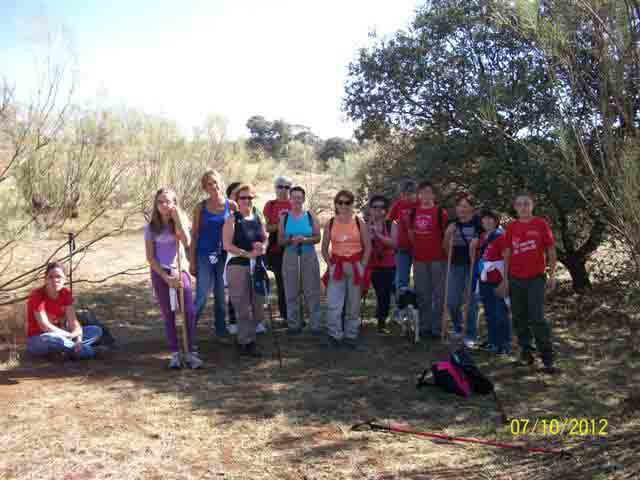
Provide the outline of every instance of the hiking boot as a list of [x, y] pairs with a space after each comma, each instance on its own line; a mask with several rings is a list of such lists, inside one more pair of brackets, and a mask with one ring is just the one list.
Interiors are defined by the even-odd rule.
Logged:
[[180, 369], [182, 366], [181, 356], [179, 352], [174, 352], [171, 357], [170, 360], [168, 367], [170, 369]]
[[245, 356], [253, 358], [259, 358], [263, 355], [257, 350], [256, 342], [251, 342], [251, 343], [244, 345], [239, 345], [239, 353], [241, 356]]
[[296, 336], [301, 334], [302, 332], [302, 328], [298, 327], [299, 328], [287, 328], [287, 330], [286, 334], [289, 336]]
[[378, 326], [377, 329], [377, 334], [383, 336], [387, 336], [391, 333], [390, 332], [385, 326]]
[[199, 356], [197, 352], [192, 352], [185, 355], [185, 362], [188, 367], [192, 369], [198, 369], [203, 365], [203, 361], [199, 358]]
[[534, 364], [535, 360], [533, 354], [529, 351], [522, 351], [520, 357], [520, 363], [530, 366]]
[[553, 375], [559, 373], [559, 370], [551, 364], [546, 364], [548, 365], [544, 365], [543, 370], [544, 373], [549, 375]]
[[322, 328], [318, 328], [316, 329], [312, 328], [311, 331], [311, 335], [314, 336], [321, 336], [325, 334], [326, 333]]
[[463, 342], [464, 346], [469, 349], [474, 349], [477, 345], [476, 341], [472, 339], [468, 339], [466, 337]]
[[554, 368], [553, 363], [553, 353], [551, 352], [546, 352], [541, 355], [544, 367], [544, 372], [548, 374], [552, 374], [556, 373], [557, 370]]

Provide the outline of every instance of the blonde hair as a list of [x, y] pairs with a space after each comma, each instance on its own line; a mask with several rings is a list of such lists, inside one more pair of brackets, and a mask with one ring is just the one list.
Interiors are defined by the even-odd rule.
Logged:
[[256, 191], [255, 186], [252, 184], [248, 183], [244, 183], [240, 185], [234, 190], [233, 195], [237, 198], [242, 191], [248, 190], [250, 194], [254, 195], [255, 197]]
[[207, 169], [204, 173], [201, 178], [201, 186], [203, 190], [206, 190], [206, 186], [209, 179], [215, 180], [218, 185], [220, 190], [223, 191], [226, 189], [223, 178], [221, 174], [217, 170], [211, 169]]
[[[178, 206], [176, 193], [172, 188], [163, 187], [156, 192], [154, 199], [153, 210], [150, 225], [150, 229], [154, 234], [158, 235], [162, 232], [163, 222], [158, 207], [158, 198], [162, 195], [166, 195], [170, 197], [178, 209], [178, 213], [183, 219], [184, 215]], [[172, 234], [176, 232], [175, 222], [170, 218], [169, 224]]]

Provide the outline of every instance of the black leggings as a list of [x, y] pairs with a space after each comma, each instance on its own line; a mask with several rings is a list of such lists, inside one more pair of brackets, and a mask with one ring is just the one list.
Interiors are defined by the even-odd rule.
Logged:
[[389, 313], [392, 293], [394, 288], [395, 268], [391, 267], [379, 268], [373, 270], [371, 280], [376, 293], [377, 301], [376, 315], [379, 327], [384, 327]]

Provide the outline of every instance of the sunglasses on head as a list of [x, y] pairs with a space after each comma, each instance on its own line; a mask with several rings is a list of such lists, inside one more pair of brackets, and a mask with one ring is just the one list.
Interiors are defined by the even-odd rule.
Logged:
[[254, 200], [255, 197], [251, 196], [240, 196], [239, 195], [238, 200], [247, 200], [251, 201]]
[[279, 185], [275, 188], [280, 189], [284, 189], [289, 190], [291, 187], [288, 185]]
[[347, 200], [338, 200], [337, 202], [336, 200], [336, 205], [343, 206], [349, 206], [353, 203], [351, 201]]

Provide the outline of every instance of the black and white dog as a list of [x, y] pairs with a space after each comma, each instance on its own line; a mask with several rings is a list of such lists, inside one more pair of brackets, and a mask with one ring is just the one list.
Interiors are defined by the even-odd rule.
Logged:
[[410, 289], [403, 289], [398, 294], [396, 304], [397, 309], [394, 316], [394, 320], [400, 324], [402, 328], [402, 334], [408, 338], [411, 343], [418, 343], [420, 340], [420, 324], [416, 293]]

